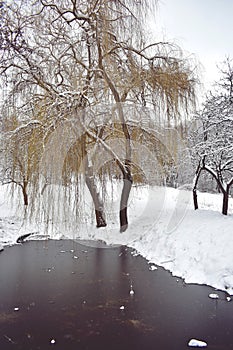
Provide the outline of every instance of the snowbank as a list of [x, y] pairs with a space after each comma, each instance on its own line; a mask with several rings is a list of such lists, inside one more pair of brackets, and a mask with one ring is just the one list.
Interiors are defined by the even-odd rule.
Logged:
[[[115, 244], [124, 244], [133, 248], [150, 262], [164, 267], [175, 275], [183, 278], [186, 283], [206, 284], [225, 291], [233, 296], [233, 261], [232, 257], [233, 247], [233, 199], [230, 199], [229, 216], [224, 216], [220, 213], [221, 207], [221, 196], [204, 193], [199, 194], [200, 210], [193, 211], [191, 192], [187, 191], [155, 187], [150, 189], [146, 188], [134, 189], [131, 196], [129, 212], [130, 225], [128, 230], [120, 235], [118, 225], [118, 210], [112, 206], [112, 213], [108, 213], [109, 224], [106, 228], [96, 229], [94, 223], [88, 224], [84, 222], [79, 224], [76, 228], [72, 227], [68, 230], [62, 228], [62, 224], [56, 223], [56, 229], [49, 233], [50, 237], [56, 239], [66, 238], [86, 240], [86, 244], [90, 245], [92, 240], [101, 240], [110, 245]], [[0, 187], [0, 246], [15, 244], [18, 237], [29, 232], [35, 232], [44, 233], [43, 224], [31, 225], [25, 224], [19, 210], [10, 206], [6, 198], [5, 188]], [[115, 204], [119, 205], [118, 199]]]

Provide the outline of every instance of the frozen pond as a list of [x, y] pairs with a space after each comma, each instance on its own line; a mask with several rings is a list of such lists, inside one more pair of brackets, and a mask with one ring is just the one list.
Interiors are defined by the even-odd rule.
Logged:
[[47, 241], [33, 241], [7, 248], [0, 255], [0, 349], [32, 350], [41, 349], [75, 350], [96, 349], [132, 349], [145, 350], [149, 349], [174, 350], [192, 349], [188, 344], [191, 339], [198, 339], [207, 343], [207, 349], [223, 350], [233, 348], [233, 303], [226, 294], [205, 286], [185, 285], [182, 280], [174, 277], [163, 269], [150, 266], [143, 258], [133, 255], [131, 250], [123, 246], [119, 247], [106, 248], [102, 245], [93, 248], [86, 244], [69, 240], [59, 241]]

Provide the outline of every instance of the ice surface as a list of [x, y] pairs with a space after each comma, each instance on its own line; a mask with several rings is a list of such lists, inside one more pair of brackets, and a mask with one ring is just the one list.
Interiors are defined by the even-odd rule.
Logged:
[[[229, 198], [229, 216], [221, 215], [222, 196], [217, 194], [198, 193], [199, 204], [200, 210], [193, 211], [192, 195], [190, 191], [159, 187], [132, 189], [129, 204], [129, 229], [120, 235], [118, 217], [119, 202], [118, 198], [107, 210], [108, 227], [97, 229], [89, 214], [90, 207], [87, 211], [87, 216], [78, 228], [63, 229], [62, 222], [53, 223], [57, 230], [45, 231], [43, 223], [29, 224], [23, 220], [25, 210], [19, 211], [17, 206], [11, 206], [7, 199], [6, 186], [0, 186], [0, 246], [16, 244], [18, 237], [31, 232], [39, 232], [30, 239], [49, 237], [55, 239], [82, 239], [86, 246], [95, 242], [99, 244], [100, 240], [104, 248], [116, 245], [126, 245], [134, 249], [135, 255], [140, 254], [148, 260], [150, 270], [156, 269], [155, 265], [162, 266], [176, 276], [183, 278], [186, 283], [207, 284], [217, 289], [226, 291], [229, 295], [233, 295], [233, 261], [232, 257], [233, 247], [232, 233], [233, 221], [233, 198]], [[179, 220], [172, 222], [171, 218], [177, 213]], [[75, 253], [72, 258], [77, 259]], [[182, 205], [179, 204], [182, 197]]]

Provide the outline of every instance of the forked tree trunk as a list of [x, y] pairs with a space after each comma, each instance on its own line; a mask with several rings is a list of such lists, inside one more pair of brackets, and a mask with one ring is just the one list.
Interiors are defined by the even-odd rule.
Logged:
[[113, 82], [108, 75], [104, 67], [103, 62], [103, 55], [100, 41], [97, 42], [98, 49], [99, 67], [103, 74], [103, 76], [109, 87], [113, 95], [116, 105], [123, 132], [125, 137], [125, 149], [126, 169], [122, 168], [122, 166], [118, 163], [123, 175], [124, 182], [121, 196], [120, 209], [120, 232], [124, 232], [127, 229], [128, 225], [127, 211], [128, 201], [129, 196], [132, 185], [132, 179], [130, 166], [131, 162], [131, 140], [129, 131], [128, 126], [125, 120], [122, 105], [122, 103], [126, 101], [121, 99], [116, 87]]

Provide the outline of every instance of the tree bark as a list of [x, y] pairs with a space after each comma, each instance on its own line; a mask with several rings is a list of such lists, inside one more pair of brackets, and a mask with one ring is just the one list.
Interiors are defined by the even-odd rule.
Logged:
[[227, 191], [223, 192], [223, 198], [222, 213], [223, 215], [227, 215], [228, 213], [229, 195], [230, 190], [232, 183], [233, 185], [233, 179], [227, 184], [226, 189], [226, 190]]
[[27, 184], [25, 181], [22, 186], [21, 185], [24, 201], [24, 205], [27, 206], [28, 206], [28, 202], [29, 204], [28, 199], [27, 188]]
[[198, 208], [197, 190], [197, 187], [199, 179], [201, 172], [204, 169], [201, 167], [201, 163], [199, 163], [199, 164], [196, 171], [194, 184], [193, 185], [193, 197], [194, 209], [197, 210]]
[[193, 190], [193, 197], [194, 209], [197, 210], [198, 208], [197, 192], [196, 188], [195, 187]]
[[229, 193], [229, 189], [227, 190], [223, 193], [223, 198], [222, 213], [223, 215], [227, 215], [228, 211], [229, 194]]
[[228, 213], [229, 196], [231, 186], [233, 185], [233, 178], [231, 178], [231, 179], [227, 184], [226, 191], [227, 192], [223, 193], [223, 199], [222, 214], [227, 215]]
[[[95, 209], [96, 223], [96, 227], [98, 228], [107, 226], [103, 206], [103, 202], [97, 189], [95, 181], [95, 175], [94, 175], [92, 166], [89, 165], [89, 161], [88, 154], [86, 147], [87, 143], [87, 139], [85, 138], [89, 137], [85, 134], [83, 134], [81, 143], [82, 145], [82, 156], [84, 161], [85, 173], [85, 182], [88, 188], [92, 198], [94, 205]], [[103, 133], [103, 128], [100, 133], [101, 138]]]
[[120, 232], [123, 232], [127, 230], [128, 226], [128, 220], [127, 213], [128, 201], [132, 185], [132, 178], [130, 173], [126, 175], [125, 175], [123, 180], [124, 182], [121, 196], [120, 207], [120, 214], [119, 212], [120, 218]]
[[93, 172], [92, 174], [91, 170], [89, 166], [86, 170], [85, 180], [93, 201], [95, 207], [96, 223], [96, 228], [108, 226], [107, 225], [103, 209], [103, 203], [101, 199], [98, 191], [95, 184]]

